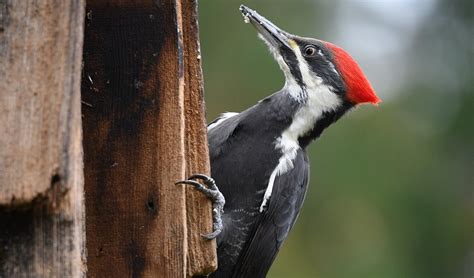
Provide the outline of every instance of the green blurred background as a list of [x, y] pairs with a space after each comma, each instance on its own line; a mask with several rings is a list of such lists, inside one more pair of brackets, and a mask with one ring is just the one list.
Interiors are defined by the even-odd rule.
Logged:
[[328, 129], [319, 140], [310, 146], [311, 176], [309, 191], [301, 214], [270, 272], [268, 277], [428, 277], [474, 277], [474, 128], [472, 112], [474, 105], [473, 57], [474, 53], [474, 0], [396, 0], [322, 1], [268, 0], [264, 1], [202, 0], [200, 4], [200, 30], [208, 121], [225, 111], [241, 111], [282, 87], [283, 75], [252, 27], [244, 22], [238, 10], [239, 4], [246, 4], [289, 32], [330, 41], [343, 47], [358, 60], [383, 102], [379, 107], [361, 106]]

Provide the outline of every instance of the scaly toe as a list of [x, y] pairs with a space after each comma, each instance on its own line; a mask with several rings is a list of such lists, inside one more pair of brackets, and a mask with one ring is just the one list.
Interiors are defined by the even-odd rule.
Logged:
[[216, 231], [211, 232], [213, 233], [205, 234], [201, 234], [201, 236], [208, 240], [210, 240], [214, 239], [219, 235], [221, 231], [220, 230], [216, 230]]

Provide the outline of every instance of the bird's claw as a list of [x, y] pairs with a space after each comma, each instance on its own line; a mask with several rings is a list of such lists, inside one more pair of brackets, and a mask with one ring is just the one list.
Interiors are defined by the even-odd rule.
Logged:
[[[186, 180], [176, 182], [176, 185], [181, 184], [191, 185], [204, 194], [212, 200], [213, 208], [212, 212], [213, 218], [213, 232], [206, 234], [200, 234], [205, 238], [210, 240], [216, 238], [221, 232], [223, 227], [222, 218], [223, 210], [225, 203], [225, 199], [223, 195], [219, 190], [215, 182], [212, 178], [202, 174], [194, 174]], [[202, 180], [202, 184], [196, 181], [198, 179]]]

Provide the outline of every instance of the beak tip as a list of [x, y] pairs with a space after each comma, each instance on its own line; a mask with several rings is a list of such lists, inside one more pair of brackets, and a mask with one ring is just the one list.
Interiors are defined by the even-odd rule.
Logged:
[[240, 5], [239, 9], [241, 12], [244, 18], [244, 22], [247, 23], [251, 22], [250, 21], [249, 16], [251, 13], [249, 8], [243, 5]]

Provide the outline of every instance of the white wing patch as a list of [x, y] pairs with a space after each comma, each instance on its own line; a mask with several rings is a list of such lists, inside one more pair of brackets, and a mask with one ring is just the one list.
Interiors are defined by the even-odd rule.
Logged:
[[207, 129], [208, 129], [208, 131], [216, 127], [226, 120], [230, 118], [239, 114], [240, 113], [232, 112], [225, 112], [220, 115], [217, 121], [209, 125]]

